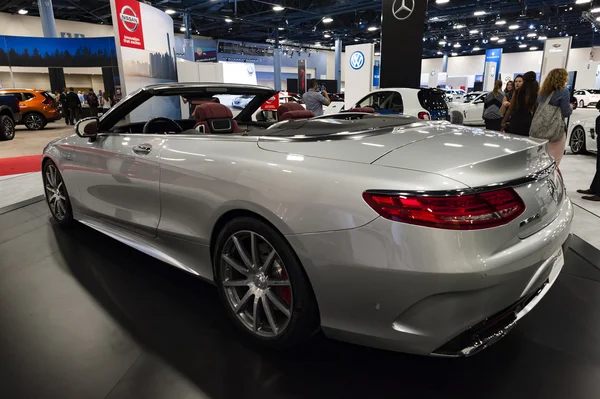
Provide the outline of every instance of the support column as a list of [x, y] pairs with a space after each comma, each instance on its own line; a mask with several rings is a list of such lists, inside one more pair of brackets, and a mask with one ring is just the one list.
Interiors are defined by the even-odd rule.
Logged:
[[279, 31], [277, 28], [275, 31], [274, 55], [274, 89], [280, 92], [281, 88], [281, 52], [279, 40]]
[[[40, 17], [44, 37], [51, 38], [58, 37], [56, 29], [55, 18], [54, 19], [52, 0], [38, 0], [38, 6]], [[50, 88], [52, 92], [64, 89], [66, 85], [64, 72], [63, 68], [49, 68], [48, 70], [49, 74]]]
[[445, 54], [442, 59], [442, 73], [447, 73], [448, 67], [448, 56], [449, 55]]
[[337, 84], [337, 93], [341, 93], [341, 60], [342, 46], [342, 42], [341, 38], [336, 38], [335, 43], [335, 74], [334, 79], [336, 80]]
[[191, 36], [191, 14], [187, 12], [183, 14], [185, 32], [184, 43], [184, 56], [186, 60], [191, 61], [195, 61], [193, 40]]

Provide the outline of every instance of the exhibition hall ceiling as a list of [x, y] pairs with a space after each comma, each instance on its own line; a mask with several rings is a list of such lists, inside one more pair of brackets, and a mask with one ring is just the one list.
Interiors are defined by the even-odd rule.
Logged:
[[[192, 33], [216, 38], [265, 43], [274, 39], [277, 34], [284, 43], [295, 43], [309, 47], [332, 47], [336, 37], [341, 37], [344, 45], [359, 42], [378, 42], [380, 38], [382, 0], [159, 0], [149, 2], [156, 7], [169, 11], [176, 22], [176, 29], [183, 31], [183, 13], [190, 13]], [[428, 4], [427, 21], [424, 34], [423, 53], [424, 57], [435, 57], [444, 54], [463, 55], [481, 52], [487, 47], [503, 47], [505, 51], [528, 51], [542, 48], [544, 37], [573, 36], [573, 47], [587, 47], [600, 44], [597, 37], [596, 18], [600, 18], [600, 0], [495, 0], [487, 1], [465, 0], [430, 0]], [[96, 23], [111, 24], [109, 0], [53, 0], [55, 18]], [[1, 2], [0, 11], [16, 13], [28, 11], [28, 15], [38, 15], [37, 1], [12, 0]], [[400, 37], [395, 39], [401, 52], [402, 41]], [[410, 2], [421, 0], [397, 0]]]

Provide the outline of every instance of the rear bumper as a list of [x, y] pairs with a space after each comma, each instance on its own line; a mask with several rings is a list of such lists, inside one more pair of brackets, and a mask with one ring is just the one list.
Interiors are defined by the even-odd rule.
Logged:
[[[503, 232], [451, 232], [406, 225], [379, 218], [365, 226], [351, 230], [293, 236], [287, 236], [305, 268], [318, 301], [323, 331], [329, 337], [367, 346], [425, 355], [462, 356], [472, 354], [488, 346], [506, 334], [517, 320], [531, 310], [548, 291], [562, 268], [563, 245], [567, 245], [573, 213], [572, 203], [566, 198], [556, 219], [542, 230], [524, 239], [518, 239], [513, 233], [505, 237]], [[470, 332], [469, 339], [465, 339], [465, 332]], [[452, 341], [458, 337], [458, 344]]]

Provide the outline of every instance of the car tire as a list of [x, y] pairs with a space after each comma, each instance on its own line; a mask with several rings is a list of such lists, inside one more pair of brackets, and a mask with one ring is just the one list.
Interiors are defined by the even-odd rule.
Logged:
[[36, 112], [31, 112], [23, 116], [23, 122], [28, 130], [40, 130], [44, 128], [47, 124], [46, 120], [44, 116]]
[[463, 115], [461, 112], [457, 111], [453, 111], [452, 114], [452, 122], [453, 124], [462, 125], [464, 120]]
[[581, 108], [585, 108], [585, 104], [583, 100], [580, 100], [579, 103], [579, 107]]
[[42, 175], [46, 200], [53, 218], [59, 225], [67, 227], [73, 225], [74, 221], [72, 209], [66, 185], [58, 168], [51, 160], [46, 160], [43, 164]]
[[575, 154], [583, 154], [587, 153], [586, 146], [586, 134], [585, 129], [581, 126], [576, 126], [571, 133], [569, 144], [571, 151]]
[[[280, 233], [263, 221], [250, 217], [240, 217], [229, 222], [221, 229], [215, 242], [213, 261], [215, 280], [222, 301], [229, 317], [237, 329], [241, 331], [245, 337], [254, 343], [273, 349], [281, 349], [296, 346], [308, 340], [319, 328], [319, 316], [317, 304], [312, 288], [301, 264], [290, 245]], [[252, 254], [252, 242], [255, 250]]]
[[12, 140], [15, 135], [15, 124], [12, 118], [6, 115], [2, 115], [0, 118], [0, 140]]

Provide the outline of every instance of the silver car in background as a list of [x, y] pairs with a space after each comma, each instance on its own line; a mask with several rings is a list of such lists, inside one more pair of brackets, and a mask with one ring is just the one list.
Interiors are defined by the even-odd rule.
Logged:
[[[291, 121], [275, 125], [251, 120], [253, 113], [275, 93], [267, 87], [194, 83], [149, 86], [128, 97], [100, 118], [80, 121], [74, 135], [49, 143], [43, 154], [43, 178], [50, 211], [59, 224], [79, 222], [180, 269], [215, 284], [230, 319], [243, 335], [259, 344], [280, 349], [303, 342], [320, 329], [329, 337], [368, 346], [425, 355], [468, 356], [502, 338], [549, 290], [563, 267], [573, 211], [560, 174], [542, 141], [404, 116], [349, 112], [316, 119]], [[255, 96], [235, 118], [200, 121], [157, 118], [140, 123], [126, 119], [131, 112], [151, 100], [171, 96], [191, 102], [222, 94]], [[202, 104], [214, 114], [228, 115], [221, 105]], [[194, 129], [194, 123], [204, 124], [206, 134]]]

